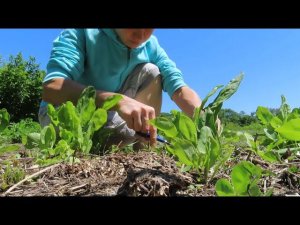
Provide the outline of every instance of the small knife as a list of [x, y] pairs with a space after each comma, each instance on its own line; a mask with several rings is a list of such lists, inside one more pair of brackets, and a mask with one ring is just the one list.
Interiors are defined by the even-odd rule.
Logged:
[[[171, 145], [171, 143], [164, 139], [162, 136], [158, 135], [157, 136], [156, 140], [162, 143], [164, 143], [170, 145]], [[145, 138], [150, 138], [150, 134], [149, 132], [147, 133], [137, 132], [135, 133]]]

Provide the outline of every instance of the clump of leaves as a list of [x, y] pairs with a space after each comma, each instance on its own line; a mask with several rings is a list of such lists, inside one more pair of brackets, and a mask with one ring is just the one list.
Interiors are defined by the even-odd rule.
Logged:
[[40, 124], [32, 120], [32, 118], [26, 118], [17, 123], [11, 123], [8, 127], [3, 133], [12, 143], [19, 143], [30, 133], [36, 132], [40, 132], [41, 128]]
[[167, 150], [172, 154], [175, 155], [182, 164], [188, 166], [184, 169], [188, 170], [192, 168], [198, 171], [199, 175], [204, 171], [204, 180], [207, 181], [209, 171], [214, 167], [214, 172], [212, 176], [213, 177], [218, 169], [227, 159], [230, 156], [231, 152], [226, 151], [221, 148], [220, 139], [221, 132], [216, 125], [217, 116], [222, 106], [224, 101], [231, 97], [237, 90], [243, 78], [243, 74], [241, 74], [233, 79], [223, 88], [212, 102], [206, 106], [205, 105], [210, 97], [216, 93], [223, 85], [216, 86], [203, 100], [201, 106], [195, 109], [193, 119], [190, 118], [183, 113], [172, 109], [171, 114], [165, 114], [150, 121], [150, 123], [157, 127], [159, 131], [163, 132], [164, 134], [171, 143], [171, 145], [167, 146]]
[[39, 147], [41, 150], [41, 154], [37, 162], [41, 164], [51, 164], [62, 161], [74, 162], [76, 153], [88, 154], [93, 144], [92, 139], [94, 132], [100, 129], [107, 121], [107, 110], [115, 106], [122, 97], [119, 95], [115, 95], [107, 99], [104, 103], [101, 108], [96, 108], [95, 100], [96, 96], [96, 91], [94, 87], [90, 86], [84, 89], [75, 108], [72, 102], [68, 101], [55, 109], [53, 105], [48, 104], [48, 114], [52, 122], [50, 125], [43, 128], [40, 134], [36, 133], [31, 134], [28, 136], [26, 144], [27, 148]]
[[25, 178], [25, 171], [21, 168], [17, 166], [13, 166], [9, 164], [8, 164], [5, 169], [3, 174], [1, 176], [1, 189], [4, 190], [8, 188], [9, 186], [13, 185], [18, 182]]
[[258, 155], [263, 159], [267, 161], [272, 162], [281, 161], [280, 155], [284, 155], [287, 151], [291, 152], [295, 152], [300, 151], [300, 108], [294, 108], [292, 111], [289, 105], [288, 105], [284, 96], [282, 94], [281, 99], [281, 105], [277, 114], [275, 115], [267, 108], [259, 105], [256, 111], [256, 115], [259, 120], [261, 124], [265, 126], [264, 130], [263, 128], [264, 134], [260, 135], [263, 136], [263, 141], [261, 141], [246, 132], [242, 133], [245, 137], [250, 150], [254, 152]]
[[260, 167], [256, 166], [250, 162], [244, 161], [233, 167], [230, 177], [231, 177], [231, 181], [224, 179], [219, 179], [216, 184], [215, 188], [218, 196], [270, 196], [273, 190], [271, 189], [264, 194], [260, 191], [258, 184], [262, 176], [262, 170]]

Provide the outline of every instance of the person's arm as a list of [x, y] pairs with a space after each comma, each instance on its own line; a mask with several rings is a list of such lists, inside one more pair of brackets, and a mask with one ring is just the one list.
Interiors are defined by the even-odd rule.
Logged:
[[[79, 83], [75, 81], [68, 79], [59, 78], [55, 78], [43, 84], [43, 88], [42, 99], [47, 102], [51, 103], [55, 105], [59, 105], [67, 101], [71, 101], [76, 105], [80, 95], [86, 86]], [[105, 99], [115, 94], [117, 94], [116, 93], [97, 90], [96, 99], [96, 103], [97, 107], [101, 106]]]
[[196, 92], [187, 86], [183, 86], [175, 91], [172, 97], [172, 100], [179, 106], [182, 111], [190, 117], [192, 117], [195, 108], [200, 106], [201, 105], [201, 101], [199, 97]]

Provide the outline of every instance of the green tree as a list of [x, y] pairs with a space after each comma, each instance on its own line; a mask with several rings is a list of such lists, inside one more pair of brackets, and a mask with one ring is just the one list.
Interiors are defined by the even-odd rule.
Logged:
[[255, 114], [251, 113], [251, 115], [247, 115], [244, 111], [242, 111], [239, 113], [238, 113], [231, 109], [221, 109], [219, 113], [219, 117], [221, 120], [225, 125], [230, 122], [236, 124], [237, 124], [240, 126], [247, 126], [253, 123], [259, 122], [258, 121], [256, 117]]
[[9, 113], [11, 117], [11, 121], [16, 122], [20, 121], [21, 119], [30, 118], [37, 120], [37, 116], [38, 112], [39, 104], [41, 100], [42, 80], [45, 74], [45, 71], [40, 70], [39, 66], [36, 62], [34, 57], [29, 57], [29, 60], [27, 61], [23, 59], [22, 53], [20, 53], [15, 56], [10, 56], [8, 63], [0, 59], [0, 103], [0, 108], [6, 108]]

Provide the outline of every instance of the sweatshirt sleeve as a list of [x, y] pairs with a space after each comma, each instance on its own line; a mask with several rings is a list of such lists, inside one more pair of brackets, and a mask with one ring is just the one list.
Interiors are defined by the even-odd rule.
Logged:
[[43, 81], [46, 82], [54, 78], [63, 78], [68, 79], [77, 80], [79, 76], [83, 73], [84, 69], [85, 42], [85, 37], [83, 29], [66, 29], [54, 40], [52, 49], [49, 61], [47, 65], [47, 73]]
[[177, 68], [175, 63], [170, 59], [166, 53], [163, 48], [161, 48], [156, 38], [156, 37], [153, 36], [153, 44], [152, 48], [155, 49], [153, 56], [153, 62], [159, 69], [162, 76], [163, 88], [164, 92], [165, 90], [171, 98], [176, 90], [181, 87], [183, 86], [187, 86], [183, 79], [182, 72]]

